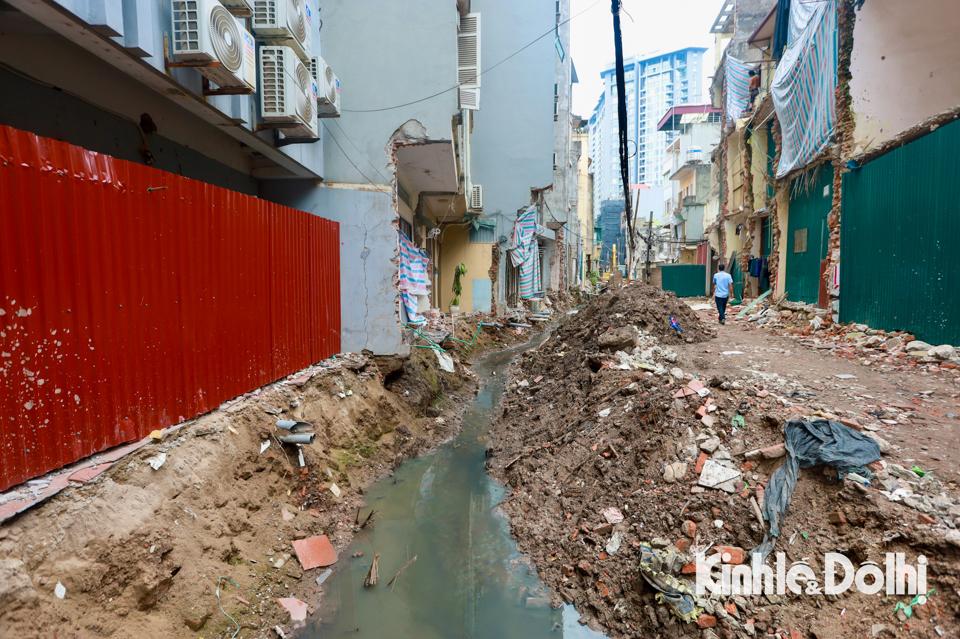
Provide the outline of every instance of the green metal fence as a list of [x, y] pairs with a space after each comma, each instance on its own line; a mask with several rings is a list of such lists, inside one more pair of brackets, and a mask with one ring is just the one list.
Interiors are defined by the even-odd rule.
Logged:
[[920, 339], [933, 343], [960, 343], [960, 259], [957, 248], [960, 235], [960, 164], [956, 157], [960, 142], [960, 121], [954, 121], [917, 140], [847, 173], [843, 176], [843, 205], [841, 221], [840, 316], [842, 321], [864, 323], [876, 328], [910, 330]]
[[706, 278], [705, 265], [699, 264], [669, 264], [660, 266], [663, 290], [672, 291], [679, 297], [702, 297], [706, 295]]
[[832, 203], [833, 168], [829, 165], [822, 165], [806, 184], [792, 186], [800, 192], [792, 194], [789, 207], [788, 222], [785, 288], [789, 300], [814, 304], [819, 300], [821, 264], [827, 253], [829, 235], [827, 219]]

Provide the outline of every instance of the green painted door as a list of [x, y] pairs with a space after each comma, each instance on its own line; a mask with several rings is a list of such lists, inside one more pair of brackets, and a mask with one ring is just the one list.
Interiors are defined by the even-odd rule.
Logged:
[[801, 189], [795, 184], [792, 188], [800, 192], [791, 195], [788, 216], [787, 248], [785, 286], [787, 298], [794, 301], [816, 304], [819, 298], [821, 263], [827, 254], [829, 236], [827, 219], [832, 203], [833, 168], [829, 165], [822, 165], [812, 179], [808, 188]]
[[960, 143], [960, 121], [953, 121], [908, 144], [889, 152], [843, 176], [843, 196], [840, 279], [840, 320], [846, 322], [861, 322], [880, 329], [909, 331], [926, 342], [960, 344], [960, 262], [956, 243], [960, 235], [960, 209], [957, 192], [960, 181], [960, 163], [956, 158]]

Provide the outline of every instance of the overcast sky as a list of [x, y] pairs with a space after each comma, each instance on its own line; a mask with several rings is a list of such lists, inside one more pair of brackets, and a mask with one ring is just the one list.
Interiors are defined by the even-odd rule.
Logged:
[[[712, 47], [714, 37], [708, 32], [724, 0], [623, 0], [622, 27], [625, 57], [671, 50], [691, 46]], [[574, 85], [573, 110], [575, 114], [589, 118], [603, 87], [599, 73], [613, 63], [614, 57], [610, 0], [571, 0], [571, 15], [575, 16], [571, 23], [572, 55], [579, 79], [579, 84]], [[712, 50], [707, 52], [704, 66], [712, 73], [713, 59]]]

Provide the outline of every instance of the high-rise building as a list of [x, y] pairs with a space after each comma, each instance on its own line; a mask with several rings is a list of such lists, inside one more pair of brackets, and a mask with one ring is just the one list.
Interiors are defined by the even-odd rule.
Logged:
[[[685, 104], [695, 104], [702, 101], [703, 86], [703, 58], [706, 48], [688, 47], [652, 56], [628, 58], [624, 63], [630, 161], [629, 166], [631, 183], [659, 186], [663, 181], [662, 168], [667, 147], [676, 133], [658, 131], [658, 121], [670, 107]], [[611, 66], [601, 73], [604, 83], [604, 92], [600, 97], [590, 120], [591, 152], [594, 175], [594, 209], [600, 211], [602, 201], [622, 199], [622, 192], [618, 148], [617, 91], [615, 67]]]

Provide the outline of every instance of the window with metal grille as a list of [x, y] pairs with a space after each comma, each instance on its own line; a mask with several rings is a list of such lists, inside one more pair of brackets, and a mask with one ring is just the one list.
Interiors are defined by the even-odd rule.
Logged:
[[490, 224], [482, 223], [475, 227], [471, 225], [469, 233], [469, 243], [482, 243], [491, 244], [495, 242], [495, 224]]

